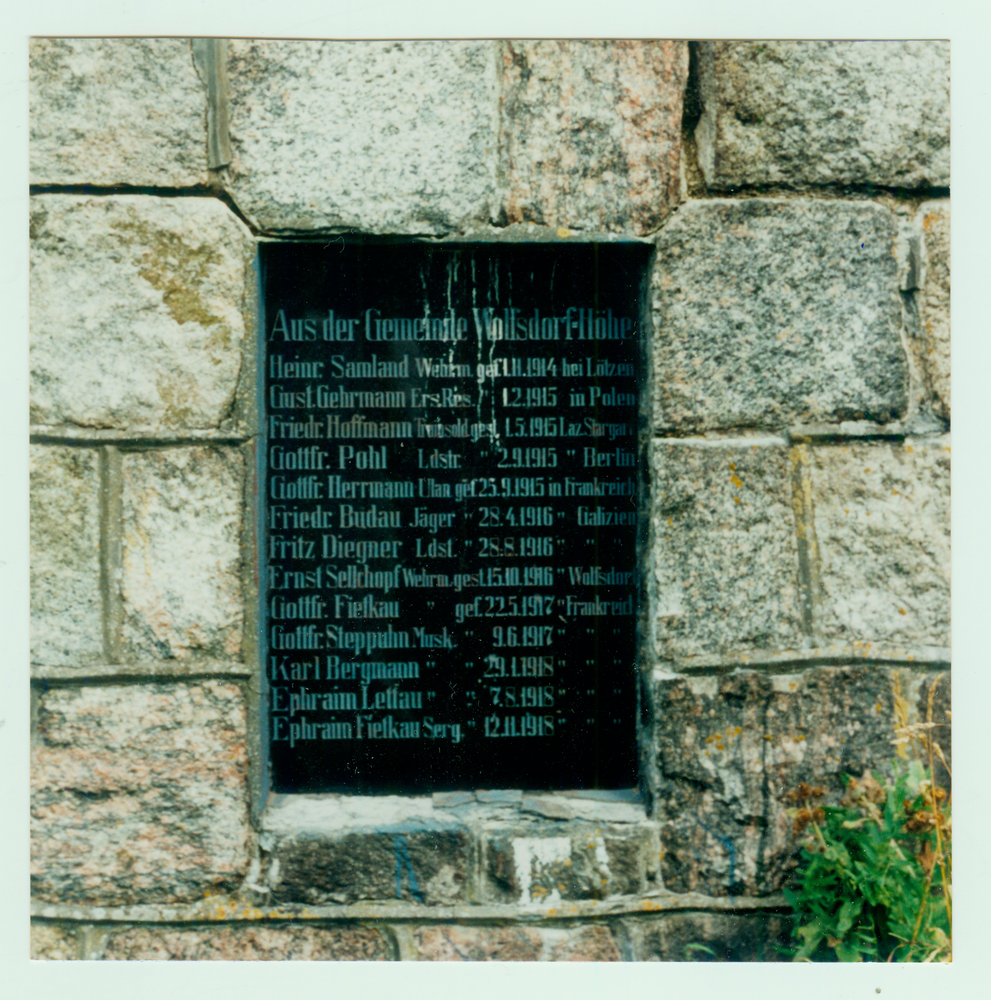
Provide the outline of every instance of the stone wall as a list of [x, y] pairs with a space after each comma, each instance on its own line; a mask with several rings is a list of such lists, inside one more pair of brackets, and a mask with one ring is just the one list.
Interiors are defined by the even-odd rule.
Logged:
[[[32, 803], [33, 955], [53, 959], [775, 960], [789, 924], [781, 889], [796, 856], [785, 794], [803, 780], [840, 794], [844, 774], [889, 767], [896, 702], [918, 717], [938, 676], [940, 722], [949, 707], [949, 50], [944, 42], [361, 42], [38, 39], [31, 41]], [[470, 790], [423, 797], [262, 796], [254, 541], [256, 248], [264, 237], [353, 233], [514, 242], [637, 239], [651, 245], [651, 538], [643, 557], [650, 632], [642, 655], [641, 788], [627, 792], [557, 793]]]

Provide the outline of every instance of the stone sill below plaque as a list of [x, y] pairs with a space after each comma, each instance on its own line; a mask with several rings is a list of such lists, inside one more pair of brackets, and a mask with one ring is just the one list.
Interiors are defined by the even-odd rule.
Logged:
[[635, 789], [606, 792], [531, 792], [508, 790], [439, 793], [429, 796], [272, 795], [261, 818], [258, 853], [243, 884], [255, 904], [306, 904], [310, 906], [414, 903], [430, 911], [446, 906], [508, 904], [523, 913], [573, 902], [635, 896], [657, 888], [660, 851], [657, 833]]
[[390, 829], [402, 825], [440, 826], [525, 820], [529, 817], [558, 820], [582, 820], [601, 823], [641, 823], [649, 819], [638, 789], [544, 792], [526, 792], [519, 790], [480, 790], [473, 792], [444, 792], [426, 796], [356, 796], [325, 794], [271, 795], [261, 821], [262, 834], [333, 833]]

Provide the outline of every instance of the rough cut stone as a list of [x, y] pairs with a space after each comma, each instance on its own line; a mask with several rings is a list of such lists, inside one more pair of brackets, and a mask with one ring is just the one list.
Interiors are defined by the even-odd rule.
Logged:
[[656, 961], [669, 962], [686, 961], [731, 962], [740, 961], [763, 962], [788, 960], [781, 950], [788, 943], [791, 921], [788, 917], [770, 913], [742, 914], [689, 912], [668, 914], [648, 919], [627, 922], [627, 929], [636, 961]]
[[269, 961], [300, 960], [310, 961], [387, 960], [392, 959], [392, 948], [382, 932], [376, 929], [345, 926], [326, 927], [265, 925], [259, 926], [239, 926], [222, 925], [207, 927], [134, 926], [111, 932], [103, 957], [108, 960]]
[[750, 670], [717, 677], [667, 677], [656, 684], [655, 714], [660, 782], [657, 803], [662, 849], [661, 867], [665, 888], [677, 892], [697, 891], [713, 895], [764, 895], [779, 890], [791, 867], [798, 848], [786, 795], [803, 781], [826, 788], [828, 804], [836, 804], [844, 789], [843, 776], [890, 769], [894, 724], [894, 671], [875, 667], [812, 668], [801, 674], [768, 676]]
[[40, 744], [34, 749], [32, 776], [32, 880], [35, 898], [55, 902], [79, 902], [97, 905], [188, 901], [235, 885], [248, 868], [250, 827], [247, 806], [246, 712], [239, 686], [217, 680], [192, 684], [155, 684], [51, 690], [42, 693], [39, 711]]
[[168, 430], [216, 428], [229, 418], [240, 372], [249, 257], [253, 248], [248, 230], [221, 201], [211, 198], [164, 198], [148, 196], [89, 197], [68, 195], [38, 195], [31, 200], [31, 421], [43, 425], [71, 424], [96, 428]]
[[872, 642], [877, 641], [935, 646], [950, 646], [950, 451], [947, 438], [934, 441], [910, 440], [903, 444], [856, 444], [811, 449], [812, 500], [821, 571], [822, 606], [817, 616], [817, 633], [822, 640]]
[[654, 329], [655, 420], [658, 428], [769, 426], [865, 419], [886, 422], [903, 413], [907, 405], [908, 367], [900, 336], [902, 318], [893, 247], [897, 228], [891, 212], [870, 202], [749, 199], [694, 201], [682, 206], [659, 233], [653, 281]]
[[648, 830], [644, 827], [625, 828], [578, 824], [539, 824], [512, 832], [483, 836], [483, 891], [492, 901], [551, 906], [564, 900], [603, 899], [613, 895], [633, 895], [645, 889]]
[[159, 186], [179, 187], [207, 183], [209, 176], [206, 157], [206, 90], [194, 67], [189, 39], [171, 38], [33, 38], [29, 44], [31, 184], [67, 184]]
[[415, 928], [411, 933], [416, 959], [423, 961], [621, 961], [620, 951], [608, 927], [596, 925], [566, 929], [556, 929], [525, 927], [485, 927], [449, 924]]
[[359, 900], [394, 900], [398, 898], [430, 905], [452, 904], [464, 900], [468, 878], [469, 836], [464, 828], [410, 830], [403, 832], [358, 832], [337, 837], [303, 834], [285, 839], [275, 848], [270, 885], [274, 902], [300, 902], [315, 905], [331, 903], [349, 903]]
[[64, 928], [57, 925], [37, 922], [32, 922], [30, 932], [30, 959], [35, 960], [74, 960], [78, 958], [79, 947], [77, 933], [74, 929]]
[[923, 258], [923, 280], [917, 296], [919, 315], [924, 341], [925, 366], [931, 383], [932, 400], [935, 411], [945, 420], [950, 421], [950, 201], [929, 201], [920, 206], [917, 221]]
[[748, 445], [745, 439], [731, 443], [701, 442], [690, 444], [655, 441], [652, 454], [653, 492], [651, 565], [653, 572], [651, 624], [654, 651], [662, 660], [674, 660], [713, 653], [755, 653], [792, 648], [803, 638], [798, 583], [798, 558], [787, 449], [781, 444]]
[[98, 456], [93, 449], [32, 445], [30, 449], [30, 479], [32, 510], [30, 524], [31, 554], [31, 616], [32, 662], [45, 664], [74, 665], [101, 660], [103, 648], [99, 545], [100, 532]]
[[546, 932], [551, 944], [549, 959], [553, 961], [621, 961], [622, 957], [618, 946], [609, 928], [601, 925], [593, 925], [566, 931]]
[[229, 80], [233, 157], [229, 189], [240, 208], [264, 230], [351, 228], [366, 232], [439, 233], [488, 222], [494, 204], [498, 122], [495, 42], [425, 41], [310, 41], [234, 40], [229, 45]]
[[582, 230], [652, 232], [679, 197], [682, 100], [688, 69], [687, 43], [667, 41], [611, 41], [543, 40], [506, 42], [503, 51], [503, 139], [507, 185], [505, 208], [508, 223], [527, 222]]
[[700, 48], [700, 95], [704, 111], [696, 131], [700, 164], [709, 187], [719, 189], [744, 185], [780, 184], [793, 186], [867, 184], [911, 188], [949, 185], [949, 43], [938, 41], [837, 42], [833, 41], [703, 42]]
[[240, 573], [241, 512], [244, 466], [240, 453], [232, 449], [188, 447], [125, 454], [123, 458], [123, 550], [124, 654], [158, 658], [180, 658], [192, 655], [226, 658], [239, 657], [243, 625]]
[[450, 924], [414, 928], [412, 938], [416, 959], [423, 961], [510, 961], [519, 962], [540, 960], [543, 946], [543, 932], [533, 927], [482, 927], [467, 925]]

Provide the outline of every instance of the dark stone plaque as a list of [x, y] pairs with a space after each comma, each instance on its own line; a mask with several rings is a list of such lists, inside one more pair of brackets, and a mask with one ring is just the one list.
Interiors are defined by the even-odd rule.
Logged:
[[628, 787], [636, 783], [638, 576], [636, 553], [640, 525], [643, 278], [648, 250], [640, 245], [374, 245], [339, 241], [262, 246], [263, 295], [262, 600], [271, 781], [275, 791], [405, 792], [500, 787], [547, 789]]

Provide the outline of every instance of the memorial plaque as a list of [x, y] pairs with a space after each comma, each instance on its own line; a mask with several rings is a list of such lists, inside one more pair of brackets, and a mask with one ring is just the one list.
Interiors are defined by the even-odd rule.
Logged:
[[263, 318], [262, 589], [268, 737], [272, 786], [278, 792], [398, 793], [498, 787], [550, 789], [629, 787], [637, 782], [638, 508], [642, 485], [642, 316], [647, 248], [639, 244], [453, 245], [348, 243], [271, 243], [262, 246]]

